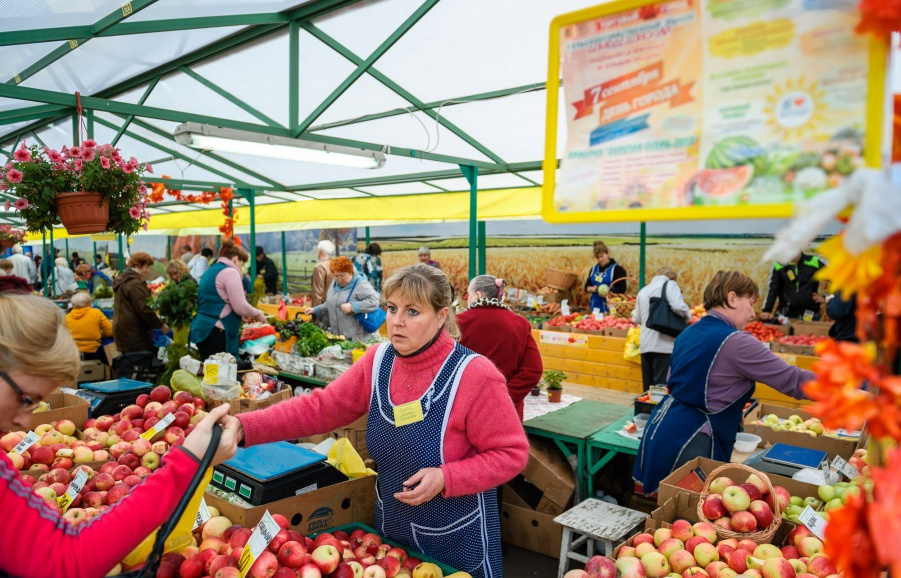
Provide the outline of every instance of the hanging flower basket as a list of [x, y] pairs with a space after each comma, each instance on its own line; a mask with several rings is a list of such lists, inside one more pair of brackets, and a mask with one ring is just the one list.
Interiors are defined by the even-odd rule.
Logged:
[[55, 199], [56, 207], [63, 225], [70, 234], [86, 234], [101, 233], [106, 230], [109, 220], [109, 200], [100, 193], [96, 192], [71, 192], [58, 194]]
[[12, 247], [16, 244], [14, 240], [8, 239], [0, 239], [0, 250], [4, 251], [7, 249]]
[[24, 243], [27, 238], [26, 232], [21, 230], [15, 229], [11, 226], [7, 224], [2, 224], [0, 227], [0, 250], [4, 251], [18, 243]]

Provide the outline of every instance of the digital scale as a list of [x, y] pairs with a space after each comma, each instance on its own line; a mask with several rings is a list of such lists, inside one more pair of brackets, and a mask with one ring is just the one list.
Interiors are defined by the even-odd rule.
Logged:
[[346, 481], [347, 477], [337, 469], [325, 462], [326, 456], [287, 442], [277, 442], [246, 448], [238, 448], [236, 455], [230, 460], [214, 468], [211, 486], [234, 493], [254, 506], [302, 494]]
[[760, 471], [784, 476], [790, 478], [799, 471], [805, 469], [820, 469], [824, 467], [828, 468], [827, 453], [823, 451], [799, 447], [780, 443], [776, 443], [765, 451], [752, 456], [743, 463]]
[[121, 378], [114, 380], [80, 384], [76, 394], [91, 403], [90, 417], [95, 418], [104, 414], [112, 415], [120, 411], [127, 406], [135, 403], [139, 394], [149, 394], [153, 386], [152, 384], [125, 378]]

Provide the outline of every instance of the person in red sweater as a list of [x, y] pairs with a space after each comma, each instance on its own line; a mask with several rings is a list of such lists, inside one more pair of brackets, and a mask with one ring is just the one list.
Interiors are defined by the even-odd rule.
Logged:
[[504, 376], [507, 383], [507, 389], [522, 422], [524, 407], [524, 399], [539, 382], [543, 372], [543, 365], [537, 345], [534, 340], [530, 323], [524, 318], [512, 312], [503, 302], [505, 281], [490, 275], [480, 275], [471, 281], [468, 288], [468, 310], [456, 317], [461, 330], [460, 344], [490, 359]]
[[419, 263], [398, 271], [382, 287], [387, 307], [388, 343], [368, 349], [363, 358], [329, 386], [259, 411], [241, 414], [233, 418], [240, 421], [239, 435], [247, 446], [309, 436], [334, 430], [368, 414], [366, 447], [378, 465], [376, 527], [383, 536], [421, 551], [477, 578], [502, 576], [499, 515], [495, 505], [495, 488], [519, 474], [528, 462], [529, 444], [507, 390], [505, 379], [490, 361], [453, 341], [459, 334], [451, 308], [451, 288], [445, 274], [438, 268]]
[[[76, 526], [63, 518], [58, 509], [47, 503], [20, 479], [20, 474], [5, 452], [0, 452], [0, 507], [5, 520], [0, 525], [0, 575], [36, 578], [67, 576], [73, 578], [94, 578], [106, 575], [147, 536], [170, 517], [189, 484], [209, 443], [213, 426], [229, 413], [226, 404], [210, 412], [185, 441], [166, 456], [161, 467], [134, 488], [128, 496], [97, 516]], [[63, 321], [62, 312], [49, 300], [29, 295], [0, 294], [0, 395], [0, 431], [30, 430], [33, 409], [57, 387], [75, 383], [80, 363], [79, 352]], [[219, 463], [230, 458], [236, 451], [236, 424], [228, 423], [225, 428], [213, 462]]]

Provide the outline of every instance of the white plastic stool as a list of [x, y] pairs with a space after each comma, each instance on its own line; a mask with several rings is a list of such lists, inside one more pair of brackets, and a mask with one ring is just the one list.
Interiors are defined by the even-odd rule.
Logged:
[[[553, 519], [563, 527], [563, 531], [558, 578], [562, 578], [566, 571], [569, 559], [585, 563], [595, 554], [595, 540], [604, 543], [604, 555], [612, 556], [615, 543], [628, 537], [632, 531], [645, 522], [647, 515], [641, 512], [595, 499], [588, 499]], [[575, 551], [584, 545], [586, 546], [587, 556]]]

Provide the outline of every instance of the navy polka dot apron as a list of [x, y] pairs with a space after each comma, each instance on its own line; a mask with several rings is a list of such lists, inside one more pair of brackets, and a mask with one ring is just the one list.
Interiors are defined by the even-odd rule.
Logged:
[[374, 360], [372, 392], [367, 429], [367, 449], [378, 466], [376, 517], [377, 530], [383, 535], [437, 559], [452, 567], [469, 573], [475, 578], [502, 578], [502, 562], [496, 490], [453, 498], [444, 498], [440, 494], [423, 504], [411, 506], [397, 500], [393, 495], [403, 490], [403, 482], [423, 468], [440, 466], [445, 463], [444, 437], [454, 400], [465, 368], [476, 354], [457, 343], [430, 386], [420, 398], [424, 420], [397, 428], [394, 423], [394, 406], [390, 397], [390, 381], [395, 354], [389, 343], [380, 345]]

